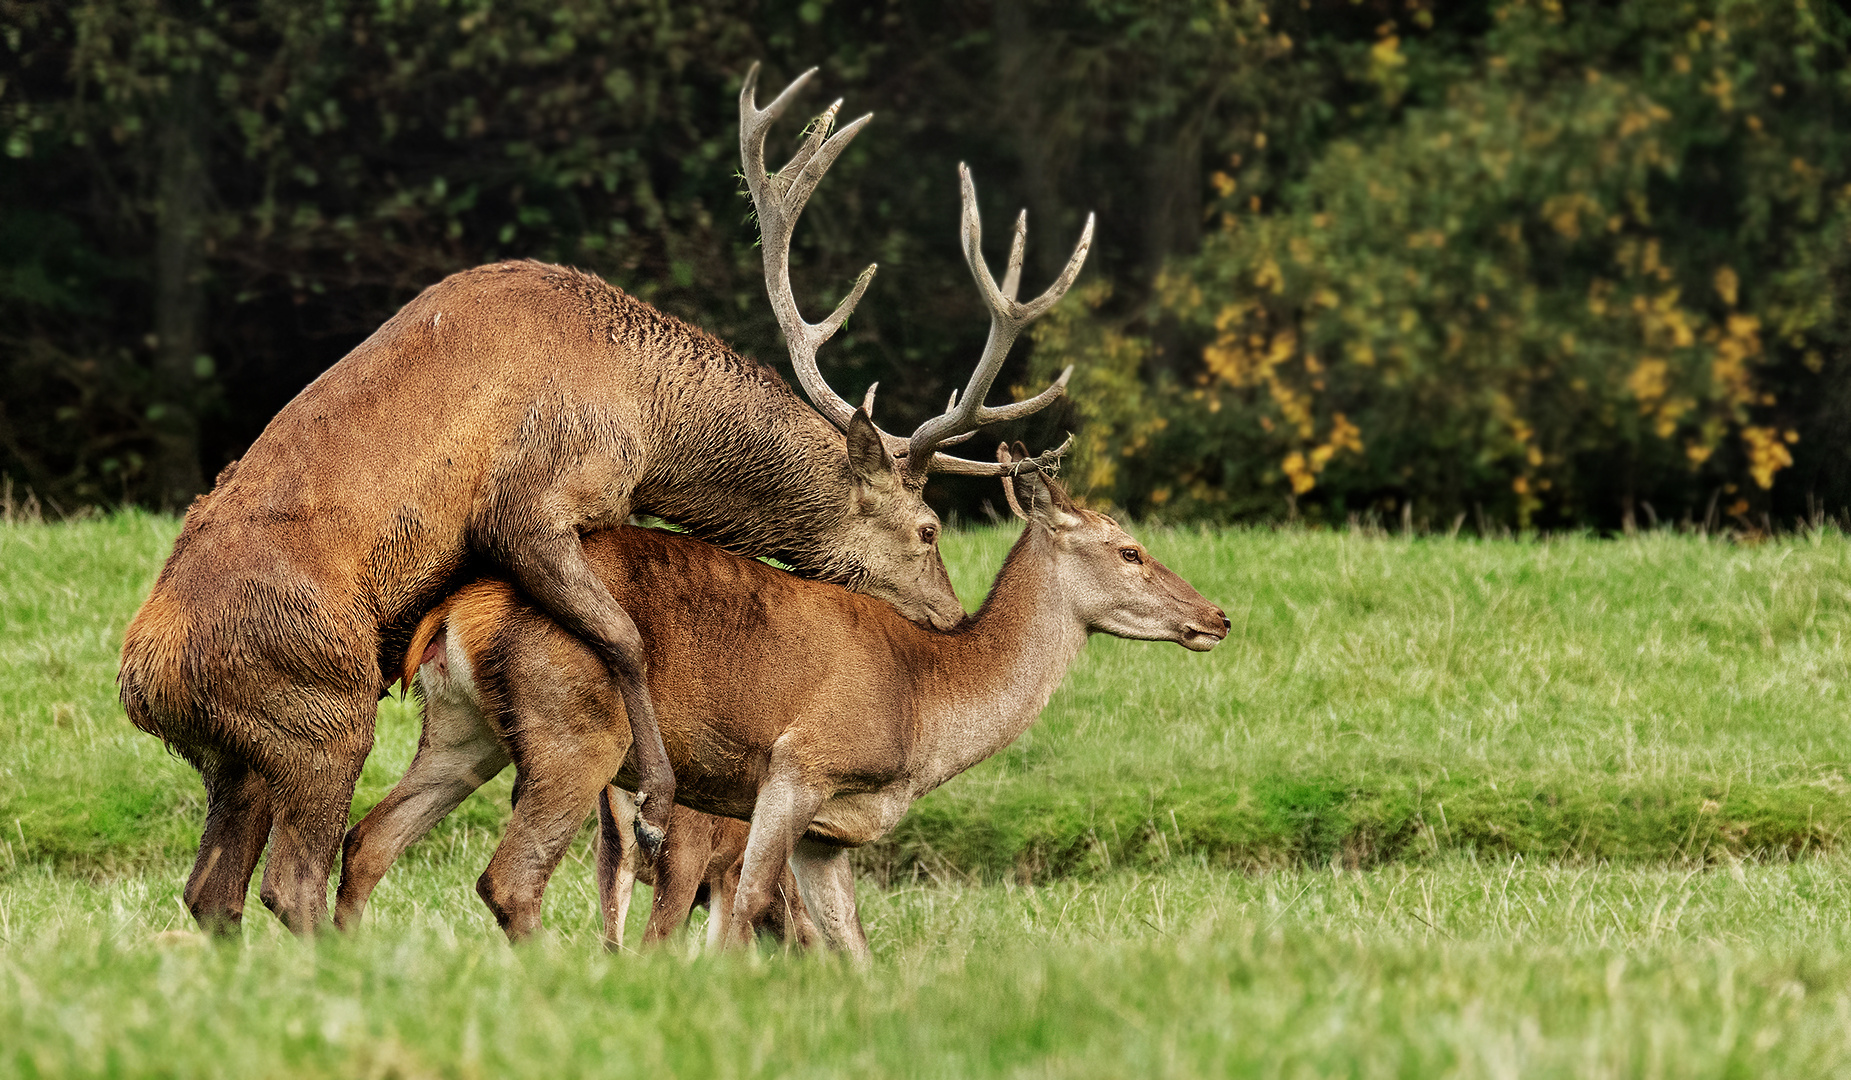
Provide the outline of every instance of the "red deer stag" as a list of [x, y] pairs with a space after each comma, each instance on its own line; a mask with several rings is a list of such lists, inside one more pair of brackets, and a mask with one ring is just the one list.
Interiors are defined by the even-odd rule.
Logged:
[[[846, 851], [884, 836], [917, 798], [1007, 745], [1033, 722], [1091, 633], [1173, 642], [1204, 652], [1226, 637], [1226, 614], [1153, 558], [1109, 517], [1076, 507], [1058, 485], [1032, 470], [1004, 482], [1012, 505], [1028, 522], [980, 611], [949, 632], [917, 627], [885, 604], [725, 553], [684, 537], [625, 527], [586, 537], [588, 558], [639, 619], [666, 743], [686, 806], [752, 822], [726, 936], [741, 942], [762, 922], [788, 859], [809, 913], [833, 946], [867, 957]], [[512, 939], [536, 930], [544, 885], [613, 771], [628, 781], [630, 737], [592, 655], [502, 580], [486, 579], [465, 586], [428, 615], [414, 640], [427, 694], [422, 749], [401, 787], [478, 786], [483, 778], [470, 761], [512, 759], [517, 768], [514, 817], [477, 889]], [[380, 828], [403, 850], [390, 808], [397, 790], [353, 830], [349, 849], [367, 849], [369, 832]], [[369, 893], [384, 863], [368, 860], [369, 880], [342, 881], [342, 901]], [[606, 845], [624, 843], [602, 813]], [[658, 862], [658, 894], [672, 891], [660, 878], [674, 860]], [[621, 865], [621, 849], [600, 854], [605, 866]], [[605, 896], [607, 918], [620, 906]]]
[[[751, 107], [756, 66], [742, 90], [742, 151], [762, 224], [768, 287], [803, 386], [823, 415], [804, 405], [775, 373], [588, 274], [532, 262], [501, 263], [454, 275], [425, 291], [283, 408], [208, 498], [197, 502], [148, 598], [127, 630], [119, 681], [123, 705], [135, 725], [160, 737], [199, 770], [207, 791], [207, 822], [184, 898], [200, 925], [229, 933], [239, 926], [250, 875], [268, 841], [262, 900], [299, 934], [325, 921], [328, 881], [360, 768], [371, 747], [376, 707], [420, 618], [455, 584], [489, 568], [505, 574], [594, 655], [635, 731], [644, 847], [659, 848], [675, 785], [648, 690], [645, 646], [630, 609], [587, 562], [580, 535], [649, 512], [740, 553], [774, 555], [809, 577], [847, 584], [897, 605], [903, 614], [944, 626], [962, 615], [936, 548], [937, 520], [920, 496], [928, 471], [998, 475], [998, 467], [936, 452], [964, 431], [966, 409], [928, 423], [903, 445], [850, 408], [819, 377], [814, 353], [848, 318], [874, 268], [821, 324], [804, 323], [790, 294], [789, 235], [807, 198], [866, 117], [830, 137], [828, 109], [782, 172], [764, 173], [764, 135], [809, 76], [800, 77], [764, 111]], [[1059, 384], [1026, 403], [976, 413], [1022, 415], [1058, 396]], [[1048, 299], [1070, 284], [1088, 247], [1085, 238]], [[896, 443], [911, 451], [903, 466], [891, 454]], [[971, 382], [979, 398], [993, 371]]]

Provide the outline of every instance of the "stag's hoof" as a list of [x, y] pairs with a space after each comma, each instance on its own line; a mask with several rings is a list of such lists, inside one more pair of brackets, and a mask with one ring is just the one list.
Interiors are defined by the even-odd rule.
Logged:
[[634, 832], [642, 853], [646, 862], [653, 863], [660, 855], [666, 842], [667, 835], [665, 830], [644, 820], [639, 813], [634, 822]]

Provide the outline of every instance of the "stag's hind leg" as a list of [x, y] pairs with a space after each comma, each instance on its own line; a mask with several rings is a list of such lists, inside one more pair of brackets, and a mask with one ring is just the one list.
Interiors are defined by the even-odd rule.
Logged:
[[314, 933], [328, 918], [328, 883], [340, 848], [357, 781], [372, 744], [376, 698], [370, 693], [343, 705], [329, 707], [320, 717], [329, 721], [321, 738], [271, 737], [253, 765], [269, 784], [273, 814], [269, 853], [260, 895], [266, 906], [297, 934]]
[[271, 828], [270, 792], [264, 780], [241, 757], [217, 752], [198, 755], [196, 760], [207, 795], [207, 822], [184, 895], [187, 908], [201, 927], [209, 933], [230, 936], [239, 932], [249, 883]]

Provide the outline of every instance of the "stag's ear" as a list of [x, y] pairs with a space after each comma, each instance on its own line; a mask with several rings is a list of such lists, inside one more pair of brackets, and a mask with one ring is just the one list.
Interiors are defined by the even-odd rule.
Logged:
[[896, 466], [893, 457], [888, 452], [880, 434], [864, 408], [857, 409], [851, 418], [847, 430], [847, 449], [850, 469], [856, 483], [882, 489], [892, 483], [896, 476]]

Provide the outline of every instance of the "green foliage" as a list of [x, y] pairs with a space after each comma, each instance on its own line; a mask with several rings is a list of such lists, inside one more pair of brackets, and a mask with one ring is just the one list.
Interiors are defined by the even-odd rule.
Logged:
[[[819, 311], [873, 258], [882, 273], [824, 364], [849, 398], [879, 379], [883, 425], [902, 432], [937, 408], [980, 348], [985, 320], [953, 239], [955, 163], [972, 163], [996, 239], [1014, 207], [1030, 208], [1029, 288], [1054, 274], [1086, 209], [1100, 214], [1089, 278], [1002, 379], [1017, 392], [1075, 362], [1074, 410], [996, 433], [1045, 445], [1082, 426], [1079, 468], [1099, 501], [1179, 521], [1396, 514], [1409, 504], [1440, 527], [1464, 512], [1474, 527], [1609, 526], [1656, 517], [1760, 528], [1851, 505], [1851, 408], [1847, 137], [1833, 119], [1851, 103], [1848, 18], [1816, 0], [1629, 0], [1592, 9], [1531, 0], [1480, 5], [1002, 0], [979, 4], [627, 5], [470, 0], [205, 2], [0, 0], [0, 469], [61, 504], [163, 503], [240, 452], [273, 412], [414, 293], [447, 272], [501, 257], [534, 257], [582, 265], [761, 358], [783, 362], [736, 176], [732, 98], [747, 64], [765, 60], [768, 84], [817, 63], [827, 90], [880, 116], [833, 171], [796, 237], [799, 292]], [[971, 514], [991, 493], [954, 480], [933, 496]], [[184, 198], [186, 152], [205, 161], [207, 190], [197, 205]], [[181, 308], [196, 312], [197, 350], [158, 325]], [[170, 255], [197, 244], [198, 269], [175, 273]]]
[[[783, 362], [736, 173], [736, 92], [747, 65], [764, 60], [768, 87], [816, 63], [824, 72], [772, 140], [773, 165], [791, 147], [807, 113], [837, 95], [880, 116], [831, 172], [797, 234], [795, 275], [805, 310], [823, 310], [872, 258], [882, 266], [871, 293], [823, 360], [848, 397], [881, 379], [882, 423], [902, 432], [937, 409], [980, 350], [987, 322], [956, 245], [956, 163], [973, 163], [996, 236], [1016, 205], [1035, 209], [1035, 258], [1059, 260], [1088, 208], [1120, 223], [1096, 245], [1092, 270], [1148, 265], [1193, 244], [1202, 194], [1192, 159], [1148, 175], [1140, 155], [1198, 143], [1242, 94], [1196, 92], [1248, 78], [1217, 61], [1253, 27], [1257, 6], [1015, 3], [1019, 32], [997, 34], [988, 5], [946, 12], [939, 4], [664, 5], [482, 0], [189, 2], [0, 0], [0, 241], [0, 469], [65, 504], [162, 503], [153, 479], [164, 410], [192, 408], [204, 418], [195, 452], [204, 477], [235, 456], [280, 406], [420, 289], [447, 273], [496, 258], [531, 257], [578, 264], [766, 360]], [[163, 372], [157, 361], [157, 238], [175, 233], [201, 241], [203, 269], [182, 284], [204, 297], [200, 355]], [[176, 145], [190, 139], [205, 161], [210, 195], [194, 216], [161, 186]], [[1135, 224], [1148, 213], [1190, 226], [1153, 247]], [[1176, 195], [1148, 209], [1148, 190]]]
[[[1075, 383], [1082, 414], [1107, 432], [1089, 439], [1081, 470], [1105, 498], [1145, 513], [1226, 519], [1291, 505], [1316, 517], [1393, 510], [1410, 499], [1439, 522], [1479, 505], [1505, 523], [1608, 521], [1645, 500], [1701, 520], [1715, 495], [1725, 516], [1762, 512], [1797, 443], [1822, 443], [1800, 484], [1819, 486], [1818, 461], [1837, 461], [1843, 426], [1822, 404], [1842, 385], [1844, 325], [1833, 309], [1834, 278], [1851, 266], [1851, 138], [1833, 118], [1851, 101], [1846, 19], [1809, 3], [1639, 2], [1565, 11], [1551, 2], [1500, 4], [1491, 28], [1463, 51], [1455, 39], [1391, 34], [1340, 48], [1356, 86], [1373, 94], [1353, 107], [1349, 128], [1316, 148], [1301, 176], [1273, 184], [1236, 154], [1209, 178], [1220, 194], [1218, 230], [1158, 282], [1153, 317], [1199, 344], [1200, 361], [1165, 374], [1145, 358], [1146, 390], [1135, 404], [1121, 392], [1127, 358], [1151, 351], [1150, 334], [1077, 314], [1042, 331], [1040, 367], [1069, 362], [1110, 375]], [[1104, 464], [1119, 455], [1145, 458], [1135, 470]]]

